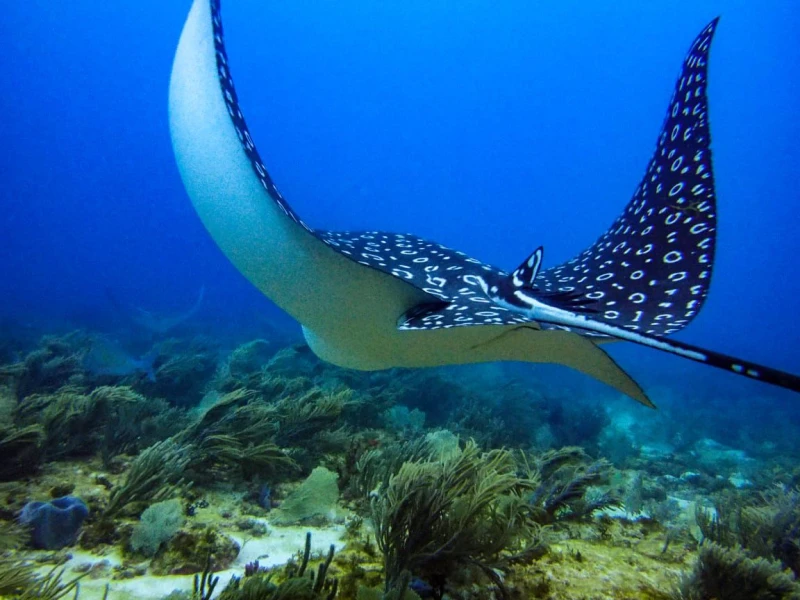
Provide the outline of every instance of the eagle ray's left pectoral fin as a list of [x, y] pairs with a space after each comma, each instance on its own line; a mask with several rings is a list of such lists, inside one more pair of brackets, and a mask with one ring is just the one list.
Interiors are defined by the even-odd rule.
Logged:
[[[650, 408], [656, 408], [655, 404], [650, 400], [641, 387], [612, 357], [589, 338], [573, 333], [568, 333], [570, 339], [559, 346], [560, 356], [554, 356], [553, 361], [575, 369], [614, 388]], [[546, 332], [538, 332], [539, 337]]]
[[490, 350], [497, 360], [510, 360], [543, 362], [559, 364], [572, 368], [608, 385], [648, 407], [656, 408], [655, 404], [651, 401], [637, 382], [617, 364], [615, 360], [590, 339], [573, 332], [558, 330], [537, 330], [525, 325], [509, 331], [486, 345], [484, 351]]
[[579, 344], [588, 346], [585, 350], [579, 350], [586, 355], [578, 360], [575, 364], [563, 363], [611, 386], [650, 408], [656, 408], [655, 404], [649, 398], [641, 387], [610, 355], [588, 338], [578, 335]]

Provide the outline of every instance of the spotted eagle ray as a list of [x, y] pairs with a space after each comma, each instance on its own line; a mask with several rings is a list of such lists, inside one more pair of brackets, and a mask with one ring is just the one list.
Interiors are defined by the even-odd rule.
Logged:
[[409, 234], [378, 232], [334, 232], [312, 229], [294, 212], [271, 179], [246, 125], [230, 73], [224, 42], [219, 0], [194, 0], [182, 33], [174, 61], [169, 90], [169, 117], [173, 148], [184, 185], [204, 225], [225, 255], [256, 287], [301, 324], [308, 346], [322, 359], [340, 366], [363, 370], [464, 364], [507, 360], [563, 364], [584, 373], [649, 406], [654, 406], [640, 387], [599, 345], [607, 341], [626, 340], [800, 392], [800, 377], [668, 338], [688, 325], [704, 304], [710, 284], [715, 251], [716, 201], [707, 110], [707, 62], [717, 19], [706, 26], [694, 41], [684, 61], [654, 153], [643, 178], [622, 214], [592, 246], [564, 264], [542, 269], [543, 251], [539, 247], [511, 274], [457, 251]]
[[198, 296], [194, 304], [186, 312], [170, 315], [160, 315], [141, 307], [126, 304], [119, 300], [110, 288], [106, 288], [106, 295], [112, 305], [118, 313], [124, 316], [139, 327], [155, 334], [164, 334], [177, 327], [195, 315], [201, 307], [205, 293], [205, 286], [201, 286]]

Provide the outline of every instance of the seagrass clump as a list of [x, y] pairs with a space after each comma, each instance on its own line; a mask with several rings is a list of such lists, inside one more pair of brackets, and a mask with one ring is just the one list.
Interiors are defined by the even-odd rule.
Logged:
[[143, 503], [147, 504], [168, 499], [177, 495], [177, 490], [184, 482], [183, 473], [190, 460], [189, 450], [171, 438], [157, 443], [144, 450], [133, 462], [123, 483], [113, 488], [104, 514], [105, 518], [113, 517], [129, 504], [136, 503]]
[[383, 555], [386, 591], [392, 589], [404, 572], [410, 572], [435, 586], [442, 587], [448, 578], [462, 568], [478, 567], [506, 595], [498, 572], [515, 562], [530, 560], [543, 551], [541, 529], [534, 519], [535, 511], [526, 499], [536, 483], [517, 475], [517, 465], [512, 454], [504, 450], [482, 451], [470, 440], [462, 451], [440, 460], [420, 460], [405, 462], [383, 487], [373, 492], [371, 509], [377, 544]]

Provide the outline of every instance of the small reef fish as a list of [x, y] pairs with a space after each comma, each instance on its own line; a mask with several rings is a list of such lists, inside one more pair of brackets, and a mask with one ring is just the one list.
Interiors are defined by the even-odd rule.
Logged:
[[194, 0], [176, 51], [169, 88], [169, 121], [174, 153], [186, 189], [201, 220], [223, 253], [255, 286], [301, 324], [308, 345], [320, 358], [343, 367], [365, 370], [475, 363], [505, 360], [558, 363], [582, 372], [649, 406], [653, 406], [642, 388], [600, 347], [606, 342], [625, 340], [799, 392], [800, 377], [668, 338], [694, 320], [707, 297], [715, 255], [717, 209], [708, 120], [707, 70], [710, 47], [719, 21], [713, 19], [695, 39], [684, 61], [653, 156], [631, 200], [614, 223], [592, 246], [563, 264], [542, 269], [543, 251], [540, 247], [510, 273], [460, 252], [410, 234], [379, 232], [333, 232], [310, 228], [294, 211], [273, 182], [254, 143], [240, 107], [225, 48], [219, 0]]
[[150, 381], [155, 382], [156, 378], [154, 368], [154, 361], [158, 356], [158, 352], [154, 350], [149, 352], [139, 359], [132, 358], [119, 344], [103, 338], [98, 338], [93, 343], [89, 351], [84, 356], [82, 363], [85, 370], [94, 375], [103, 376], [113, 376], [122, 377], [139, 373], [144, 373]]

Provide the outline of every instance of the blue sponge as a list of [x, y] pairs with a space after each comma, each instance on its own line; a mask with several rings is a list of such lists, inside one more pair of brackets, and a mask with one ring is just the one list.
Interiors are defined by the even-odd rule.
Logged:
[[29, 502], [23, 508], [18, 518], [19, 522], [31, 528], [32, 542], [35, 547], [50, 550], [59, 549], [72, 544], [76, 541], [78, 532], [83, 522], [89, 514], [89, 509], [81, 499], [70, 496], [66, 496], [47, 502]]

